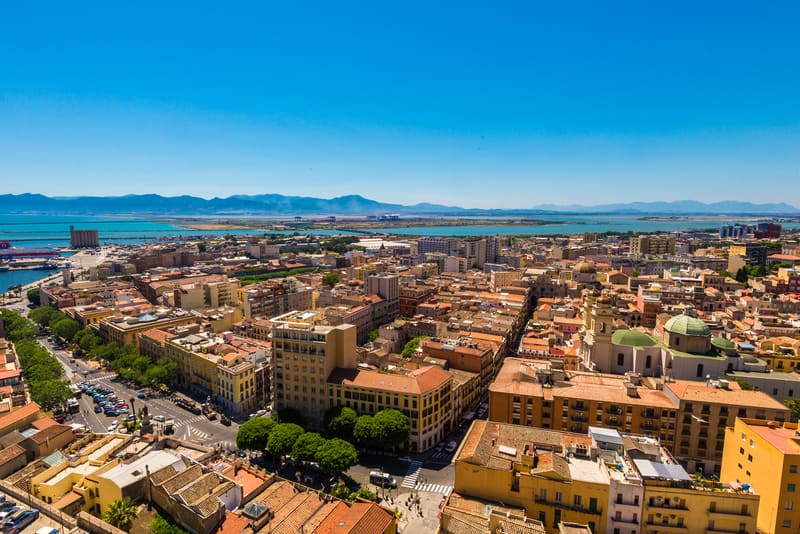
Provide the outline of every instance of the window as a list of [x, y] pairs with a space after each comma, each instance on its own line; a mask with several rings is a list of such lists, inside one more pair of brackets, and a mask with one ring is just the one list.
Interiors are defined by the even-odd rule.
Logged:
[[782, 523], [782, 527], [785, 528], [791, 528], [791, 520], [783, 520]]
[[575, 495], [574, 498], [574, 506], [579, 507], [581, 506], [581, 496], [579, 495]]
[[787, 484], [787, 492], [788, 492], [792, 493], [796, 491], [796, 484], [792, 483], [788, 483], [790, 484]]
[[793, 510], [793, 501], [787, 501], [785, 504], [784, 509], [787, 510]]
[[561, 503], [562, 501], [562, 493], [560, 492], [556, 492], [555, 497], [555, 502], [557, 503]]
[[798, 471], [798, 466], [795, 464], [789, 466], [789, 473], [796, 474]]
[[645, 368], [649, 369], [652, 365], [652, 356], [648, 355], [646, 358], [645, 363]]
[[703, 364], [698, 364], [697, 367], [696, 373], [696, 377], [703, 377], [704, 368]]
[[540, 500], [545, 501], [547, 500], [547, 490], [543, 488], [541, 488], [539, 498], [540, 496]]
[[619, 353], [617, 356], [617, 365], [621, 366], [624, 365], [624, 355], [623, 353]]

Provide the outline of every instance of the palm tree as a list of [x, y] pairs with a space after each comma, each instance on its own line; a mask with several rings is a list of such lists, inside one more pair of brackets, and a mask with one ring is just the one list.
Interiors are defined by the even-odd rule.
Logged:
[[110, 505], [108, 509], [103, 515], [103, 520], [117, 528], [127, 531], [137, 517], [138, 513], [138, 507], [132, 503], [128, 497], [122, 499], [113, 501]]

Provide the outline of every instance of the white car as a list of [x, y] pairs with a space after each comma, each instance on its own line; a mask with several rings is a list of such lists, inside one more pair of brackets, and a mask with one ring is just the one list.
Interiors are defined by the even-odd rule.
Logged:
[[118, 426], [118, 422], [116, 421], [115, 421], [108, 427], [107, 432], [109, 432], [110, 433], [115, 431], [116, 430]]
[[451, 453], [455, 451], [458, 447], [458, 443], [455, 441], [450, 441], [445, 448], [446, 453]]
[[165, 421], [165, 417], [162, 415], [157, 415], [153, 416], [153, 418], [154, 421], [163, 423]]
[[3, 520], [16, 513], [26, 509], [24, 506], [13, 506], [13, 507], [5, 509], [4, 511], [0, 512], [0, 520]]

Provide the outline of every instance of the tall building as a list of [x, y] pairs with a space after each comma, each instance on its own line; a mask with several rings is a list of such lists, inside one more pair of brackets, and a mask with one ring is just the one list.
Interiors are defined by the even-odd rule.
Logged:
[[99, 247], [99, 237], [98, 230], [94, 229], [76, 230], [74, 226], [70, 226], [70, 246], [73, 248], [94, 248]]
[[742, 486], [748, 485], [761, 495], [758, 513], [758, 527], [760, 532], [780, 534], [797, 533], [800, 529], [800, 437], [797, 424], [789, 423], [781, 425], [766, 421], [738, 418], [733, 427], [726, 430], [721, 475], [720, 480], [727, 482], [734, 482]]
[[729, 258], [741, 257], [747, 266], [762, 266], [766, 265], [767, 253], [766, 244], [755, 242], [746, 242], [733, 244], [729, 248]]
[[676, 241], [674, 237], [654, 235], [636, 236], [631, 238], [630, 243], [630, 253], [635, 256], [650, 255], [658, 255], [675, 254], [676, 246]]
[[342, 324], [334, 327], [321, 325], [322, 315], [312, 311], [295, 311], [271, 319], [272, 333], [274, 401], [276, 409], [294, 408], [302, 413], [309, 428], [320, 429], [325, 411], [328, 407], [326, 380], [335, 368], [356, 368], [356, 326], [348, 324]]
[[441, 253], [447, 256], [454, 255], [457, 246], [457, 242], [454, 238], [434, 237], [424, 237], [419, 239], [417, 243], [419, 255], [430, 253]]
[[374, 274], [367, 277], [365, 287], [365, 294], [370, 295], [377, 294], [385, 300], [393, 319], [397, 315], [399, 308], [400, 284], [398, 275], [390, 274]]

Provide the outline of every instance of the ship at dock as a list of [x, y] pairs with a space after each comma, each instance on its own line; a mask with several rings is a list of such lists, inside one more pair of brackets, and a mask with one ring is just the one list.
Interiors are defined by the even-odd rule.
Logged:
[[21, 248], [13, 247], [9, 241], [0, 241], [0, 272], [12, 270], [51, 270], [69, 266], [68, 263], [58, 259], [60, 255], [59, 251], [51, 248]]

